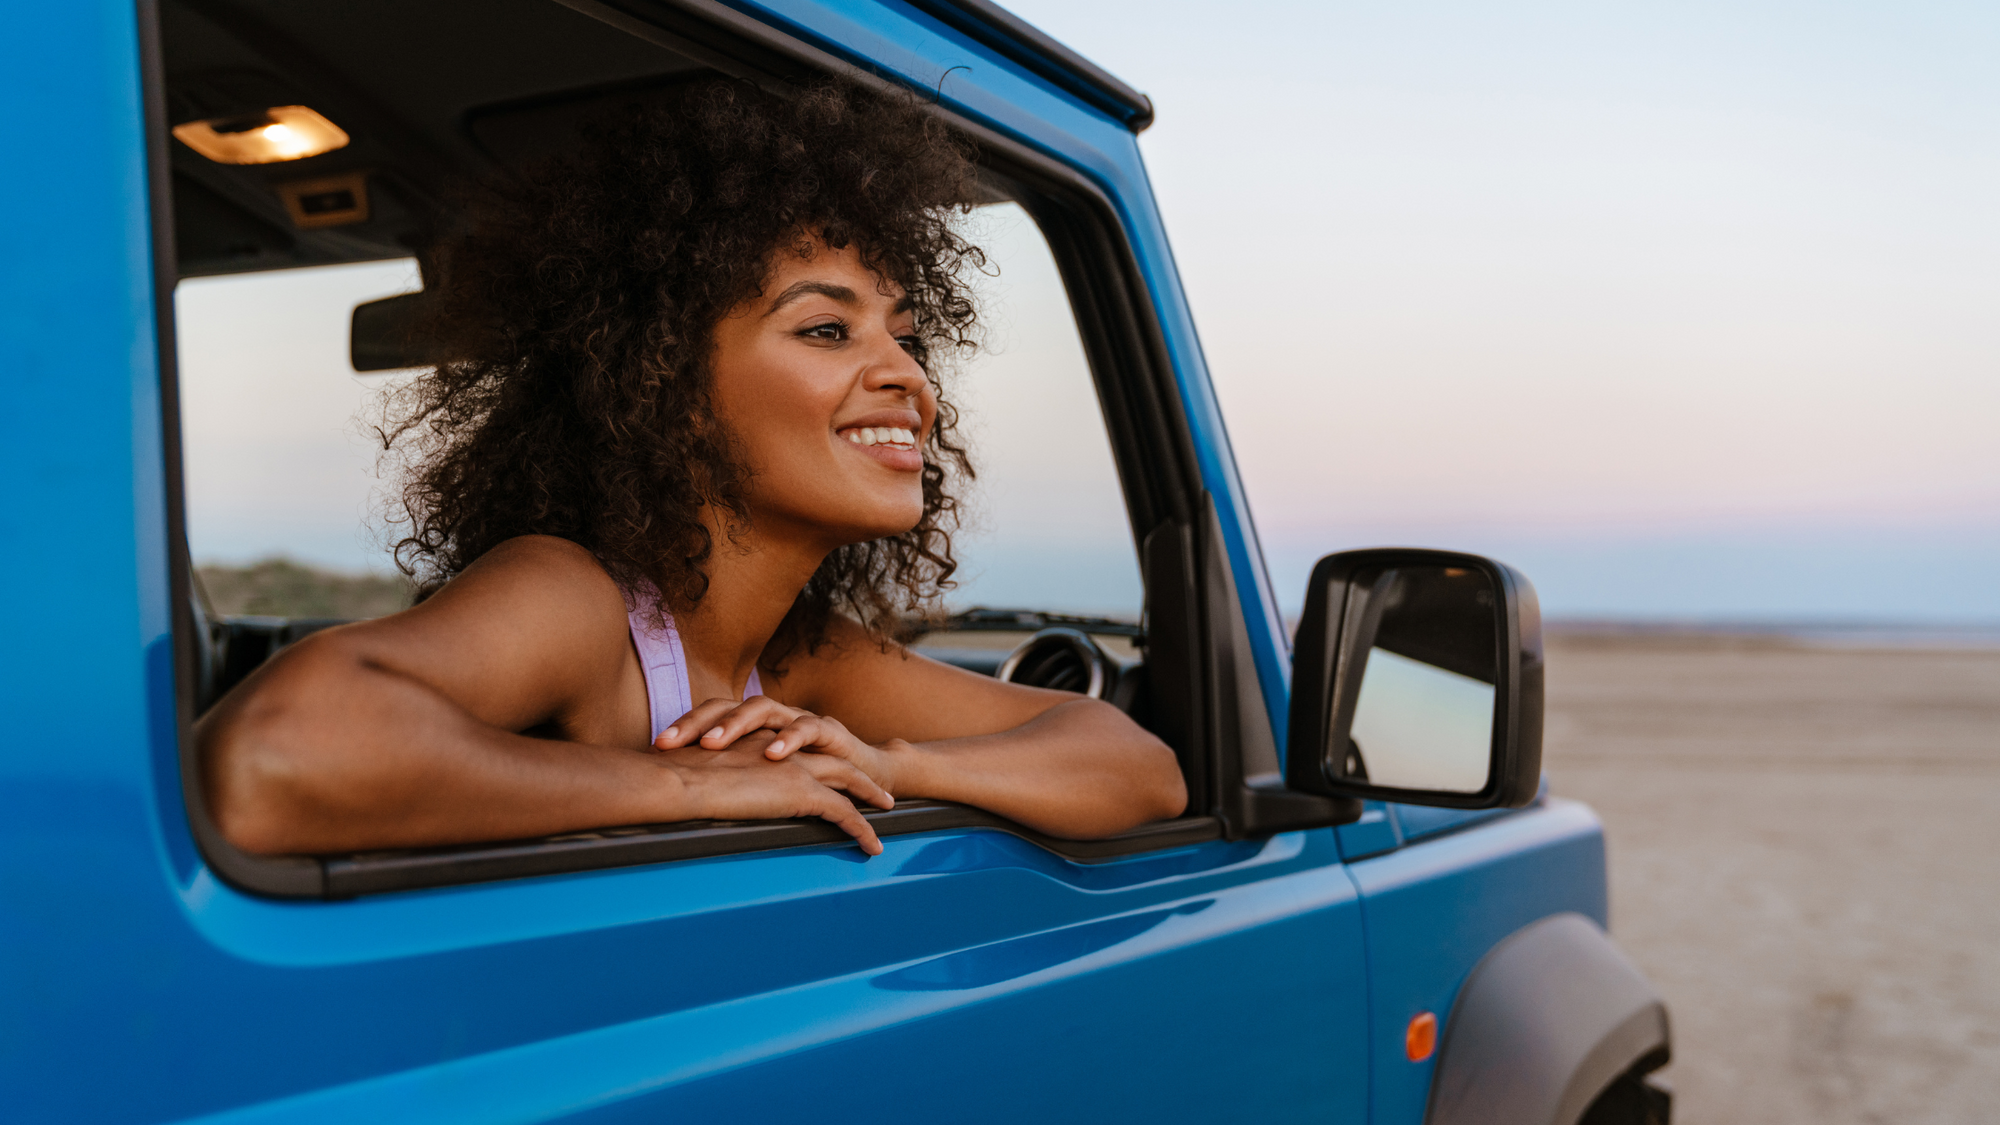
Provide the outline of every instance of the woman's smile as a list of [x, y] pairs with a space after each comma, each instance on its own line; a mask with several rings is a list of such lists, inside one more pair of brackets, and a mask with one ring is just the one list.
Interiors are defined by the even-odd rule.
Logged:
[[896, 471], [913, 473], [922, 471], [923, 459], [920, 449], [923, 419], [915, 410], [880, 410], [851, 421], [836, 423], [835, 434], [840, 443], [851, 446], [854, 451]]

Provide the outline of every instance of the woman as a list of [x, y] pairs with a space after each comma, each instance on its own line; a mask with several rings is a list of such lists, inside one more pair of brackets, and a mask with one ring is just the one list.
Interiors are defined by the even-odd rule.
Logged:
[[951, 481], [971, 473], [934, 376], [944, 353], [969, 349], [975, 317], [962, 274], [985, 260], [950, 227], [950, 212], [972, 196], [972, 164], [956, 140], [914, 105], [829, 85], [788, 100], [719, 82], [692, 90], [672, 112], [637, 112], [593, 135], [584, 152], [488, 199], [430, 264], [440, 341], [454, 357], [401, 393], [387, 437], [405, 472], [398, 562], [419, 581], [419, 604], [401, 614], [321, 632], [284, 651], [218, 704], [197, 727], [210, 806], [225, 836], [251, 853], [315, 853], [518, 838], [623, 824], [816, 816], [841, 826], [871, 855], [882, 847], [853, 801], [889, 808], [901, 796], [972, 803], [1054, 836], [1096, 838], [1181, 812], [1186, 798], [1173, 753], [1113, 706], [1070, 694], [1003, 683], [913, 655], [893, 641], [898, 621], [932, 606], [953, 570]]

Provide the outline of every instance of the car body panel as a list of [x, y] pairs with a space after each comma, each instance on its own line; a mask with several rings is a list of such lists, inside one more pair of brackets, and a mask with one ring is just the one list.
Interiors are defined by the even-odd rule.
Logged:
[[[1345, 1025], [1324, 1009], [1291, 1002], [1298, 992], [1341, 998], [1359, 1012], [1366, 987], [1357, 962], [1311, 955], [1359, 939], [1353, 889], [1338, 868], [1307, 862], [1295, 840], [1272, 843], [1287, 874], [1156, 901], [1154, 906], [928, 958], [871, 950], [869, 967], [840, 974], [812, 964], [791, 973], [797, 983], [737, 996], [714, 996], [662, 1014], [454, 1057], [220, 1116], [227, 1121], [554, 1120], [589, 1108], [609, 1120], [632, 1114], [746, 1115], [764, 1121], [794, 1111], [837, 1120], [1019, 1120], [1109, 1120], [1146, 1104], [1148, 1119], [1204, 1121], [1254, 1106], [1260, 1120], [1298, 1119], [1302, 1107], [1346, 1106], [1330, 1120], [1363, 1120], [1360, 1076], [1313, 1064], [1321, 1058], [1364, 1055], [1358, 1023]], [[1254, 1006], [1257, 1015], [1220, 1051], [1208, 1021], [1181, 1018], [1190, 1005], [1208, 1011]], [[818, 905], [796, 913], [815, 922], [815, 933], [778, 942], [808, 946], [843, 932], [840, 905], [821, 893]], [[991, 849], [996, 840], [971, 838], [900, 842], [904, 866], [926, 866], [926, 853]], [[1313, 1090], [1267, 1088], [1262, 1079], [1272, 1065], [1321, 1083]], [[723, 913], [703, 922], [716, 938], [742, 942], [743, 920]], [[1018, 907], [1021, 888], [985, 887], [972, 897]], [[1199, 879], [1150, 884], [1154, 893], [1192, 890]], [[1318, 980], [1299, 980], [1287, 966], [1317, 963]], [[976, 908], [930, 895], [925, 902], [974, 914]], [[996, 1071], [1025, 1077], [1018, 1083], [978, 1082]], [[725, 961], [730, 981], [742, 980], [735, 963]], [[665, 935], [633, 935], [650, 945]]]
[[1608, 911], [1602, 826], [1586, 805], [1548, 797], [1538, 805], [1472, 829], [1428, 839], [1347, 866], [1362, 895], [1367, 925], [1372, 1013], [1371, 1121], [1422, 1121], [1435, 1059], [1413, 1064], [1403, 1053], [1409, 1020], [1427, 1010], [1443, 1022], [1466, 977], [1486, 951], [1524, 925], [1552, 914], [1575, 911], [1605, 926]]

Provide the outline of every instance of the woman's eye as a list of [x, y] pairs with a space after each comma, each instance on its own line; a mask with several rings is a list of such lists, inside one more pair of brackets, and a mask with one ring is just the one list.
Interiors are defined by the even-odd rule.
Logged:
[[799, 332], [800, 337], [830, 341], [838, 341], [845, 340], [847, 336], [845, 325], [837, 322], [831, 322], [808, 327]]
[[900, 346], [907, 352], [913, 355], [917, 353], [921, 343], [918, 337], [914, 335], [904, 335], [896, 338]]

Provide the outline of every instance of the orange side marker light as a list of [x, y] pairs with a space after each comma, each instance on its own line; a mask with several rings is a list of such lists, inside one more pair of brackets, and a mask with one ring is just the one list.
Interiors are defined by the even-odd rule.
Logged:
[[1436, 1047], [1437, 1019], [1433, 1013], [1425, 1011], [1413, 1017], [1406, 1031], [1405, 1043], [1406, 1055], [1413, 1062], [1422, 1062], [1431, 1057]]

